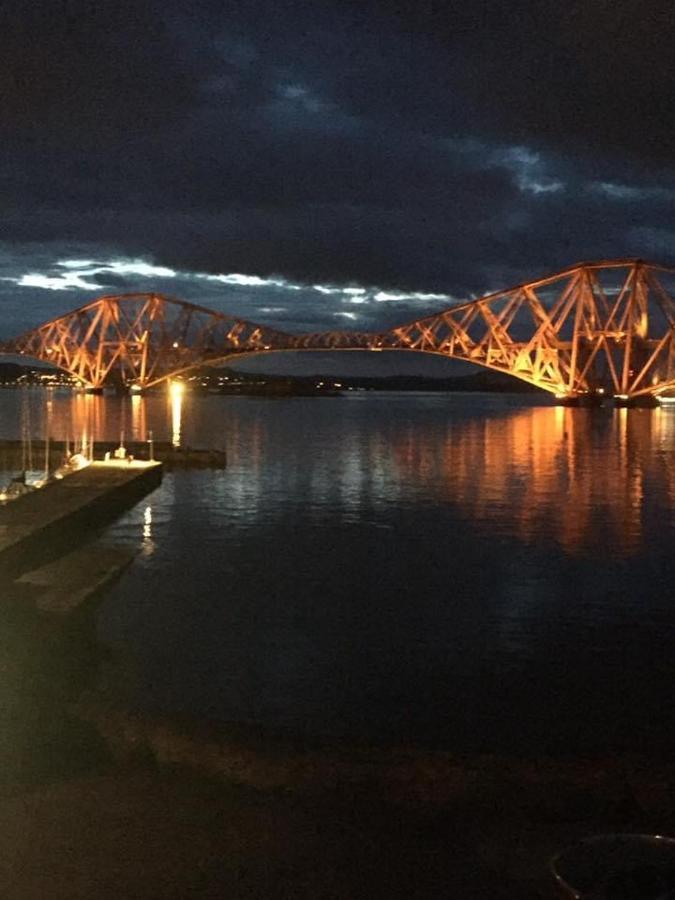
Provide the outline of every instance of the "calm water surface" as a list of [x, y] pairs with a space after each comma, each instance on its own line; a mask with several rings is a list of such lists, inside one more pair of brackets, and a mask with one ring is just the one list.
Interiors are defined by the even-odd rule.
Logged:
[[[649, 748], [675, 743], [672, 685], [675, 674], [675, 410], [573, 410], [541, 405], [539, 399], [500, 395], [351, 394], [341, 398], [258, 399], [187, 395], [181, 404], [161, 396], [121, 399], [54, 394], [32, 391], [27, 402], [33, 431], [49, 417], [55, 438], [89, 431], [102, 438], [146, 436], [228, 449], [228, 470], [166, 473], [163, 486], [107, 530], [109, 539], [140, 547], [138, 557], [106, 599], [99, 614], [99, 637], [133, 673], [131, 701], [142, 709], [215, 720], [251, 722], [300, 733], [423, 744], [467, 751], [530, 752]], [[18, 436], [22, 418], [21, 391], [0, 391], [0, 437]]]

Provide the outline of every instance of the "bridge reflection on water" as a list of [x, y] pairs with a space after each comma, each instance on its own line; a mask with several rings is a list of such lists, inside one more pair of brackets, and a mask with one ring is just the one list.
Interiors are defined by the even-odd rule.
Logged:
[[649, 411], [618, 409], [600, 418], [596, 411], [551, 407], [541, 407], [462, 423], [461, 429], [449, 430], [440, 448], [418, 443], [413, 431], [393, 447], [402, 476], [436, 483], [439, 494], [462, 511], [470, 520], [487, 524], [500, 520], [508, 531], [525, 542], [551, 538], [570, 554], [584, 553], [589, 544], [596, 546], [598, 532], [605, 535], [605, 553], [620, 556], [637, 551], [642, 541], [646, 482], [657, 485], [671, 503], [675, 504], [675, 470], [670, 459], [675, 435], [675, 411], [659, 409]]
[[[201, 446], [226, 447], [232, 472], [228, 483], [213, 486], [231, 500], [245, 492], [252, 517], [283, 496], [297, 503], [303, 496], [309, 508], [334, 503], [339, 513], [353, 517], [382, 505], [415, 502], [452, 505], [462, 518], [524, 542], [553, 541], [567, 554], [583, 554], [601, 538], [604, 552], [615, 557], [635, 553], [658, 525], [657, 506], [675, 506], [675, 472], [670, 458], [675, 434], [675, 410], [598, 410], [516, 405], [501, 398], [461, 396], [354, 395], [335, 400], [271, 401], [199, 396], [170, 390], [165, 395], [113, 397], [56, 392], [50, 401], [51, 434], [56, 439], [75, 441], [115, 440], [123, 433], [127, 440], [144, 441], [152, 430], [156, 439]], [[18, 437], [20, 391], [3, 391], [0, 400], [3, 413], [0, 437]], [[29, 391], [34, 435], [39, 436], [47, 415], [45, 392]]]

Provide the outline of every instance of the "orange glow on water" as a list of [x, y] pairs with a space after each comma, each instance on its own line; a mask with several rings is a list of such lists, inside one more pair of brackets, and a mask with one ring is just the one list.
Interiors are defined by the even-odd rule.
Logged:
[[667, 442], [667, 436], [675, 432], [675, 417], [667, 412], [619, 409], [612, 411], [600, 439], [597, 434], [597, 411], [554, 407], [535, 407], [507, 415], [463, 422], [461, 428], [448, 428], [440, 460], [432, 445], [420, 446], [413, 433], [396, 444], [395, 458], [401, 478], [433, 480], [442, 496], [474, 520], [488, 522], [497, 519], [508, 524], [512, 536], [528, 543], [552, 538], [571, 554], [582, 554], [591, 534], [600, 528], [606, 533], [608, 554], [626, 555], [637, 550], [641, 537], [645, 478], [653, 476], [666, 481], [670, 495], [675, 495], [675, 470], [660, 450]]

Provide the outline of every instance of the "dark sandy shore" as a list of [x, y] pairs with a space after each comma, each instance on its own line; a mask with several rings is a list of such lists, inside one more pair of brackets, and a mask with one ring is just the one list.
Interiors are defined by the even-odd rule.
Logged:
[[[501, 762], [496, 759], [447, 763], [418, 752], [405, 758], [378, 750], [364, 757], [334, 747], [325, 770], [317, 750], [300, 765], [273, 744], [224, 744], [218, 758], [233, 763], [218, 773], [214, 768], [214, 744], [163, 729], [158, 756], [131, 734], [132, 753], [126, 758], [102, 744], [96, 752], [85, 729], [72, 769], [81, 769], [86, 744], [88, 761], [98, 760], [94, 770], [68, 772], [68, 758], [61, 757], [61, 774], [28, 773], [3, 785], [0, 807], [0, 895], [8, 900], [92, 898], [430, 898], [512, 898], [545, 900], [557, 896], [548, 867], [550, 856], [582, 836], [611, 831], [670, 833], [675, 829], [672, 771], [646, 760], [617, 763]], [[336, 752], [341, 760], [341, 773], [322, 784], [316, 776], [333, 769]], [[119, 717], [108, 724], [125, 731]], [[65, 745], [77, 746], [71, 732]]]
[[416, 897], [494, 898], [542, 896], [522, 878], [504, 872], [490, 845], [491, 834], [477, 831], [477, 822], [449, 811], [431, 816], [409, 813], [363, 796], [329, 796], [302, 798], [223, 787], [177, 775], [116, 773], [82, 778], [4, 795], [0, 813], [2, 896], [10, 900], [45, 898], [190, 898], [194, 897], [317, 898]]
[[226, 787], [180, 775], [118, 772], [89, 776], [38, 787], [4, 791], [0, 808], [0, 881], [6, 900], [45, 898], [190, 898], [194, 897], [271, 898], [530, 898], [551, 896], [541, 864], [549, 850], [578, 832], [578, 828], [525, 823], [504, 809], [485, 817], [470, 809], [406, 810], [361, 793], [303, 797]]

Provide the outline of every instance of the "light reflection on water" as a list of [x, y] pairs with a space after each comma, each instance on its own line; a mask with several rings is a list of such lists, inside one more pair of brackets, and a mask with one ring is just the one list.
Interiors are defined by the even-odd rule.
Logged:
[[[185, 444], [227, 448], [228, 469], [167, 473], [162, 487], [109, 529], [114, 540], [134, 543], [143, 551], [102, 607], [99, 629], [105, 642], [136, 660], [138, 705], [217, 719], [254, 721], [294, 730], [488, 749], [617, 746], [665, 739], [670, 728], [668, 684], [674, 674], [673, 542], [675, 410], [578, 410], [539, 406], [530, 398], [478, 395], [359, 395], [342, 398], [255, 399], [187, 396], [182, 399], [180, 430]], [[54, 394], [52, 412], [54, 438], [83, 425], [99, 439], [115, 440], [123, 427], [136, 439], [173, 440], [176, 433], [176, 404], [164, 395], [120, 399]], [[14, 392], [0, 392], [0, 437], [16, 419]]]

